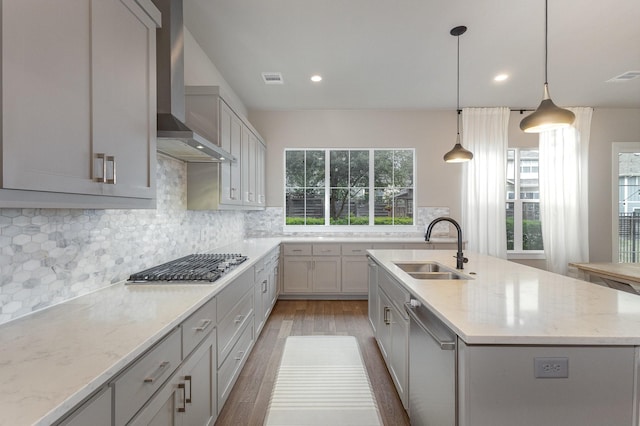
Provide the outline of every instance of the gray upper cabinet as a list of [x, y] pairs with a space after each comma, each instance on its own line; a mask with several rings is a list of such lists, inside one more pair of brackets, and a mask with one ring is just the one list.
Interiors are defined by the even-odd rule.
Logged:
[[7, 0], [2, 2], [2, 153], [0, 207], [42, 207], [151, 208], [155, 206], [156, 138], [156, 105], [155, 46], [156, 28], [160, 21], [160, 14], [149, 0], [59, 0], [51, 3], [38, 0]]
[[237, 158], [235, 162], [210, 163], [204, 162], [199, 163], [193, 162], [187, 164], [188, 173], [187, 196], [188, 209], [195, 210], [237, 209], [242, 210], [256, 210], [265, 208], [265, 146], [257, 132], [245, 118], [235, 112], [222, 96], [217, 86], [187, 86], [185, 90], [186, 94], [186, 125]]

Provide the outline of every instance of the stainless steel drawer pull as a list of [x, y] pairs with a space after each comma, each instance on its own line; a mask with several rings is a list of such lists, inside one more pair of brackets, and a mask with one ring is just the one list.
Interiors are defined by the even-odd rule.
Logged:
[[300, 249], [293, 249], [292, 252], [301, 252], [304, 250]]
[[185, 391], [185, 403], [191, 403], [192, 397], [192, 376], [188, 375], [186, 376], [185, 377], [185, 381], [188, 381], [189, 383], [189, 396], [187, 399]]
[[183, 383], [178, 384], [178, 386], [179, 391], [181, 388], [183, 395], [183, 405], [182, 407], [178, 407], [177, 411], [180, 412], [186, 412], [186, 395], [185, 384]]
[[262, 284], [262, 293], [266, 293], [268, 288], [268, 285], [267, 280], [264, 280]]
[[237, 361], [243, 360], [242, 359], [244, 354], [244, 351], [240, 351], [239, 350], [237, 358], [236, 356], [235, 359]]
[[383, 320], [386, 325], [390, 325], [391, 322], [390, 321], [388, 315], [390, 312], [390, 308], [388, 307], [384, 307]]
[[[115, 156], [108, 156], [106, 157], [105, 166], [105, 170], [106, 168], [106, 164], [108, 163], [112, 163], [112, 178], [108, 179], [106, 179], [106, 183], [109, 184], [116, 184], [116, 163]], [[106, 176], [106, 171], [105, 173], [105, 178]]]
[[234, 323], [238, 324], [238, 323], [242, 322], [242, 321], [244, 317], [244, 315], [239, 315], [235, 318]]
[[193, 328], [196, 332], [200, 332], [205, 330], [205, 329], [209, 327], [209, 326], [212, 322], [212, 320], [208, 319], [204, 319], [206, 320], [203, 320], [201, 325]]
[[106, 157], [104, 153], [96, 153], [96, 158], [102, 162], [102, 167], [95, 169], [102, 169], [102, 175], [94, 178], [95, 182], [105, 183], [107, 182], [106, 177], [107, 170]]
[[160, 363], [160, 364], [152, 374], [151, 376], [144, 379], [145, 384], [146, 383], [153, 383], [159, 379], [164, 373], [168, 368], [170, 366], [170, 362], [166, 361], [164, 361]]

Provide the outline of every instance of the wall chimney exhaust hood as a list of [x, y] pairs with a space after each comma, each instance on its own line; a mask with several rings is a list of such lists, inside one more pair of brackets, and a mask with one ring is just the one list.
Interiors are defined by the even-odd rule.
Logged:
[[156, 54], [157, 68], [157, 150], [170, 156], [189, 162], [233, 162], [238, 161], [235, 157], [211, 141], [193, 131], [184, 124], [185, 118], [184, 56], [183, 13], [183, 0], [151, 0], [162, 14], [162, 27], [157, 30]]

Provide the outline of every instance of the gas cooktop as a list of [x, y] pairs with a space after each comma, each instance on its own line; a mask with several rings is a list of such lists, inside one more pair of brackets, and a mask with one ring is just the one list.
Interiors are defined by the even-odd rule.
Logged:
[[248, 257], [240, 254], [230, 253], [225, 253], [221, 254], [192, 254], [148, 269], [131, 275], [128, 280], [128, 284], [139, 283], [155, 283], [162, 282], [169, 283], [192, 282], [212, 282], [217, 280], [226, 272], [248, 259]]

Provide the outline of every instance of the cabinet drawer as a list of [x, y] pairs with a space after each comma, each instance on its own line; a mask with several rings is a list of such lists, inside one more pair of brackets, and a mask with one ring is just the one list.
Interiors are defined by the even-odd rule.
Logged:
[[396, 307], [403, 317], [407, 317], [403, 304], [409, 301], [409, 293], [385, 271], [379, 269], [378, 280], [379, 287], [384, 291], [391, 301]]
[[227, 316], [218, 323], [218, 346], [218, 364], [220, 365], [228, 355], [243, 326], [251, 316], [253, 309], [253, 287], [229, 312]]
[[217, 323], [219, 324], [223, 319], [245, 294], [248, 290], [253, 288], [254, 282], [254, 268], [249, 268], [225, 288], [216, 296], [217, 304], [217, 313], [216, 311]]
[[111, 412], [112, 398], [112, 390], [108, 388], [101, 391], [80, 407], [75, 410], [73, 414], [57, 425], [60, 426], [83, 426], [87, 425], [98, 426], [111, 426], [112, 422]]
[[261, 280], [265, 273], [267, 264], [269, 263], [268, 255], [262, 258], [263, 259], [258, 260], [254, 266], [254, 282], [257, 282]]
[[373, 246], [370, 244], [342, 244], [342, 256], [366, 256], [366, 250], [370, 249]]
[[254, 321], [250, 320], [247, 324], [237, 342], [231, 351], [230, 355], [222, 364], [218, 370], [218, 406], [221, 410], [233, 386], [235, 379], [240, 368], [249, 354], [249, 352], [254, 340]]
[[312, 244], [285, 244], [283, 248], [283, 254], [286, 256], [297, 256], [295, 255], [304, 256], [308, 256], [312, 254]]
[[313, 244], [312, 254], [315, 256], [341, 256], [341, 249], [340, 244]]
[[182, 354], [185, 359], [191, 352], [208, 334], [215, 326], [216, 316], [216, 299], [214, 298], [207, 302], [193, 314], [182, 323]]
[[166, 338], [151, 349], [114, 381], [110, 384], [114, 388], [115, 416], [115, 426], [125, 425], [133, 416], [175, 370], [181, 362], [181, 336], [180, 329], [176, 327]]
[[402, 243], [374, 243], [373, 245], [373, 249], [380, 249], [389, 250], [400, 249], [404, 249], [404, 244]]

